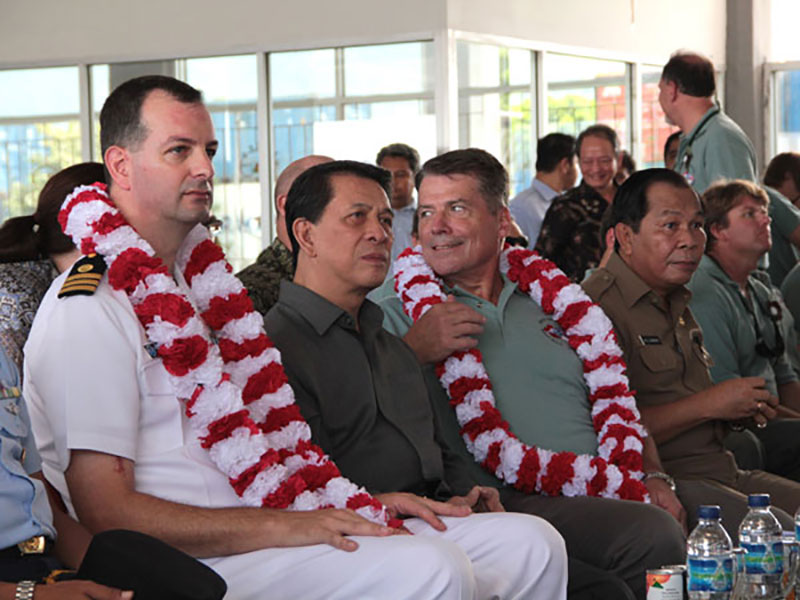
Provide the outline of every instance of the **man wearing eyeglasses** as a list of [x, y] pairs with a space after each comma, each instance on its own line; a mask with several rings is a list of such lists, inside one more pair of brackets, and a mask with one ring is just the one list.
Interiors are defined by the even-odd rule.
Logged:
[[705, 255], [689, 286], [693, 294], [691, 308], [702, 329], [706, 346], [714, 362], [710, 373], [715, 383], [739, 377], [762, 377], [765, 381], [765, 388], [780, 401], [776, 406], [778, 419], [768, 423], [758, 416], [771, 417], [770, 401], [762, 402], [757, 408], [754, 432], [763, 442], [766, 453], [766, 470], [800, 480], [800, 446], [798, 432], [800, 413], [800, 383], [791, 365], [785, 343], [786, 309], [779, 292], [759, 278], [756, 271], [759, 261], [772, 245], [768, 197], [765, 191], [749, 181], [734, 180], [713, 185], [702, 196], [708, 242]]

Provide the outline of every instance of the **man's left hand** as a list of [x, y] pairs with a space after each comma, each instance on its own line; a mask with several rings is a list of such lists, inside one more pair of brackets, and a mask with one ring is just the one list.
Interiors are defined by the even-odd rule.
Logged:
[[685, 510], [680, 501], [667, 482], [662, 479], [652, 477], [646, 480], [645, 483], [651, 498], [651, 503], [665, 510], [669, 513], [678, 521], [682, 528], [685, 535], [688, 534], [686, 514]]
[[475, 486], [464, 496], [455, 496], [449, 499], [448, 503], [461, 506], [467, 506], [474, 512], [504, 512], [505, 510], [501, 503], [498, 490], [496, 488], [484, 486]]
[[432, 527], [440, 532], [446, 530], [446, 526], [437, 515], [446, 516], [461, 517], [468, 516], [471, 512], [470, 508], [460, 504], [455, 504], [437, 501], [405, 492], [382, 493], [375, 496], [388, 510], [392, 517], [405, 516], [418, 517], [426, 522]]

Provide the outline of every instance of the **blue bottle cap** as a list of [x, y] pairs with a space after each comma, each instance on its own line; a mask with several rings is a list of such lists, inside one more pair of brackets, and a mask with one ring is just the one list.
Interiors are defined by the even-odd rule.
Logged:
[[750, 494], [748, 497], [748, 506], [751, 508], [761, 508], [770, 506], [770, 494]]
[[721, 510], [719, 505], [701, 505], [698, 509], [698, 519], [719, 519], [720, 517]]

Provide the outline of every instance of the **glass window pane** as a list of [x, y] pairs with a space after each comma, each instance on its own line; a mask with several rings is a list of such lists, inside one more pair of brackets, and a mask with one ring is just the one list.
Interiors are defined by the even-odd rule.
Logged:
[[524, 49], [512, 48], [508, 50], [508, 67], [509, 79], [508, 83], [513, 86], [522, 85], [530, 85], [532, 73], [532, 52]]
[[261, 194], [258, 169], [258, 128], [256, 100], [258, 94], [257, 73], [257, 59], [255, 55], [186, 59], [185, 64], [186, 82], [202, 91], [206, 106], [210, 111], [220, 145], [214, 158], [215, 186], [213, 213], [223, 224], [217, 237], [234, 269], [238, 270], [254, 261], [261, 249]]
[[242, 56], [233, 56], [192, 59], [186, 61], [186, 81], [191, 85], [204, 92], [204, 101], [208, 104], [243, 102], [255, 103], [257, 98], [257, 83], [256, 79], [257, 59], [256, 55], [246, 55]]
[[548, 131], [565, 133], [576, 136], [585, 128], [596, 123], [603, 123], [615, 129], [623, 146], [627, 145], [629, 135], [627, 121], [627, 63], [619, 61], [609, 61], [548, 53], [545, 57], [545, 67], [548, 84]]
[[315, 123], [336, 120], [336, 114], [335, 107], [331, 105], [284, 108], [273, 109], [272, 116], [273, 120], [275, 164], [275, 173], [278, 174], [292, 162], [307, 155], [316, 153], [314, 139], [314, 129]]
[[345, 120], [318, 124], [315, 129], [315, 146], [322, 154], [373, 163], [380, 148], [388, 144], [398, 142], [405, 143], [417, 149], [423, 160], [436, 155], [436, 133], [434, 109], [432, 100], [400, 101], [367, 103], [345, 105]]
[[81, 161], [81, 141], [79, 121], [79, 84], [77, 67], [0, 71], [0, 220], [33, 212], [40, 189], [51, 175], [68, 166]]
[[775, 85], [776, 113], [773, 118], [775, 123], [775, 153], [792, 151], [797, 152], [800, 148], [800, 69], [790, 71], [780, 71], [775, 74]]
[[512, 93], [500, 93], [465, 95], [460, 98], [459, 125], [459, 138], [461, 148], [477, 147], [487, 150], [502, 162], [509, 171], [511, 197], [528, 186], [533, 176], [532, 151], [534, 145], [531, 134], [531, 96], [529, 92], [514, 92]]
[[666, 118], [658, 100], [659, 92], [658, 84], [660, 79], [661, 67], [643, 65], [641, 68], [642, 78], [642, 146], [643, 152], [641, 168], [664, 167], [663, 149], [669, 135], [678, 128], [670, 125], [666, 122]]
[[42, 116], [73, 114], [77, 115], [80, 111], [79, 100], [79, 76], [77, 67], [50, 68], [0, 71], [0, 118], [19, 117], [24, 118]]
[[[304, 97], [272, 97], [272, 105], [274, 173], [279, 174], [292, 161], [312, 153], [328, 155], [338, 159], [353, 159], [373, 163], [380, 148], [392, 142], [403, 142], [415, 147], [423, 158], [428, 158], [436, 154], [436, 128], [432, 77], [433, 45], [431, 41], [329, 49], [330, 65], [340, 64], [343, 71], [338, 90], [334, 89], [322, 102], [310, 87]], [[276, 79], [281, 76], [297, 78], [296, 72], [281, 72], [271, 69], [272, 89], [282, 90], [286, 85]]]
[[501, 48], [497, 46], [460, 41], [457, 46], [458, 68], [458, 79], [460, 88], [488, 87], [496, 87], [501, 84], [500, 69], [500, 58]]
[[[510, 191], [513, 195], [530, 185], [533, 167], [532, 160], [533, 142], [531, 133], [532, 101], [531, 88], [533, 53], [528, 50], [487, 45], [461, 41], [458, 45], [459, 85], [459, 147], [479, 147], [485, 149], [498, 158], [508, 169], [510, 178]], [[487, 87], [496, 89], [490, 92]], [[475, 87], [483, 88], [479, 92]]]
[[294, 100], [304, 98], [323, 98], [336, 96], [335, 58], [334, 49], [291, 52], [280, 52], [270, 54], [270, 87], [273, 101]]
[[344, 92], [345, 96], [359, 96], [418, 93], [433, 90], [433, 45], [430, 41], [409, 43], [353, 47], [344, 49], [344, 73], [345, 77]]

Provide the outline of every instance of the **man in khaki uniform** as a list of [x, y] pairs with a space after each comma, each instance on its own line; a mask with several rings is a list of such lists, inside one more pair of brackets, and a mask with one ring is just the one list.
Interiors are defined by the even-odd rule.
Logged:
[[719, 504], [727, 530], [733, 534], [746, 511], [746, 493], [769, 492], [784, 528], [793, 528], [792, 515], [800, 502], [800, 484], [760, 471], [739, 471], [733, 456], [722, 447], [730, 423], [751, 419], [760, 424], [775, 416], [775, 399], [764, 389], [765, 381], [758, 377], [735, 378], [713, 386], [708, 369], [711, 361], [702, 344], [702, 333], [687, 305], [692, 294], [685, 287], [700, 262], [706, 242], [701, 207], [697, 196], [681, 175], [665, 169], [650, 169], [636, 173], [620, 188], [613, 204], [611, 221], [616, 237], [616, 249], [605, 267], [597, 270], [583, 283], [586, 291], [612, 319], [628, 366], [628, 375], [646, 425], [657, 444], [664, 468], [676, 480], [678, 497], [685, 505], [692, 527], [699, 504]]

